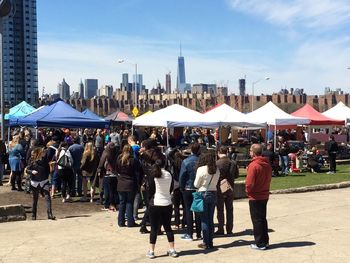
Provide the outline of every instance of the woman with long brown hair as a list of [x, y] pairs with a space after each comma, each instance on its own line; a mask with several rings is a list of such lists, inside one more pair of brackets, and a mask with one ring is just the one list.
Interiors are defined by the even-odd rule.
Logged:
[[[23, 165], [23, 161], [25, 157], [25, 152], [23, 147], [19, 142], [20, 137], [17, 135], [15, 136], [14, 136], [10, 144], [9, 145], [9, 162], [11, 169], [12, 176], [11, 177], [11, 186], [12, 186], [11, 190], [14, 190], [23, 191], [21, 184], [22, 182], [22, 172], [24, 168]], [[15, 184], [17, 184], [17, 189], [15, 185]]]
[[220, 174], [220, 173], [216, 166], [216, 156], [214, 151], [207, 151], [209, 152], [202, 153], [199, 157], [194, 185], [202, 195], [204, 202], [204, 210], [200, 214], [202, 231], [203, 235], [203, 243], [198, 245], [199, 248], [208, 249], [213, 248], [214, 221], [214, 212], [217, 199], [217, 186]]
[[119, 205], [118, 224], [121, 228], [125, 226], [125, 213], [127, 220], [127, 226], [130, 227], [137, 226], [134, 220], [133, 213], [133, 207], [134, 197], [137, 190], [137, 184], [139, 175], [140, 176], [139, 172], [141, 168], [138, 161], [134, 158], [132, 148], [131, 146], [127, 144], [123, 148], [121, 153], [118, 157], [116, 164], [116, 171], [118, 175], [118, 180], [117, 189], [119, 197], [120, 204]]
[[38, 147], [33, 149], [31, 153], [30, 164], [27, 166], [26, 171], [30, 176], [30, 183], [33, 197], [32, 219], [36, 221], [37, 213], [37, 205], [39, 194], [40, 193], [44, 194], [46, 202], [48, 219], [55, 220], [55, 218], [52, 213], [51, 201], [50, 192], [49, 175], [50, 171], [48, 162], [46, 158], [46, 152], [42, 147]]
[[82, 172], [82, 176], [83, 194], [81, 201], [87, 201], [87, 184], [89, 180], [91, 184], [95, 175], [99, 161], [99, 157], [95, 148], [92, 142], [87, 142], [85, 145], [80, 168]]

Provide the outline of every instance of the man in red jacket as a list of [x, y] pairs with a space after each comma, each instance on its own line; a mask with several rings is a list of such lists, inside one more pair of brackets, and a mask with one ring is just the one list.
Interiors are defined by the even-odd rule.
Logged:
[[270, 164], [268, 158], [262, 156], [262, 146], [259, 144], [253, 144], [250, 149], [250, 156], [253, 158], [247, 169], [246, 186], [246, 192], [249, 199], [249, 203], [251, 218], [253, 224], [253, 228], [255, 243], [250, 246], [253, 249], [265, 250], [269, 244], [268, 227], [266, 217], [267, 204], [269, 197], [269, 191], [272, 173], [272, 169]]

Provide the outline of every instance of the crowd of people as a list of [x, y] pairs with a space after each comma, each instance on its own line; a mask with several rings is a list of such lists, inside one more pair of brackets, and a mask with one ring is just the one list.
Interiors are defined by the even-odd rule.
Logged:
[[[153, 259], [157, 236], [165, 231], [169, 244], [168, 256], [178, 257], [175, 249], [173, 229], [183, 229], [182, 240], [202, 240], [198, 247], [202, 249], [212, 249], [214, 235], [233, 235], [234, 219], [233, 203], [234, 193], [234, 180], [240, 176], [235, 153], [231, 147], [218, 145], [219, 135], [211, 130], [185, 129], [181, 139], [168, 138], [166, 129], [135, 130], [132, 136], [129, 129], [118, 128], [110, 132], [100, 129], [71, 131], [67, 129], [59, 129], [39, 130], [35, 139], [29, 128], [15, 131], [7, 148], [4, 142], [0, 142], [0, 179], [1, 186], [5, 162], [9, 165], [11, 171], [9, 183], [11, 190], [24, 191], [32, 193], [33, 199], [32, 220], [36, 220], [38, 198], [41, 193], [46, 199], [48, 219], [55, 220], [52, 210], [51, 199], [60, 197], [63, 203], [70, 203], [73, 197], [80, 197], [81, 202], [99, 203], [105, 211], [118, 211], [117, 223], [118, 227], [139, 227], [140, 234], [150, 233], [150, 246], [146, 256]], [[255, 240], [252, 248], [264, 250], [270, 245], [267, 230], [266, 211], [271, 177], [274, 173], [274, 147], [269, 143], [265, 150], [260, 143], [254, 143], [250, 148], [251, 162], [247, 169], [246, 186]], [[281, 157], [282, 173], [288, 173], [288, 145], [281, 141], [278, 150]], [[202, 212], [193, 212], [193, 204], [195, 193], [199, 193], [200, 198], [203, 202]], [[218, 226], [214, 230], [214, 213], [216, 207]], [[140, 218], [139, 208], [144, 208], [144, 215]], [[334, 163], [331, 169], [335, 169]]]

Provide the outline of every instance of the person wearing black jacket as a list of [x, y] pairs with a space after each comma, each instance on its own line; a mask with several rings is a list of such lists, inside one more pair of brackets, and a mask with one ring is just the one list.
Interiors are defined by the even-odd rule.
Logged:
[[330, 164], [329, 168], [329, 172], [326, 173], [328, 174], [332, 174], [336, 173], [336, 156], [339, 150], [337, 142], [335, 140], [333, 135], [332, 134], [329, 138], [329, 141], [327, 149], [328, 154], [329, 158], [329, 164]]
[[30, 164], [27, 166], [26, 171], [30, 176], [30, 180], [31, 188], [33, 195], [33, 197], [32, 220], [36, 220], [37, 214], [37, 205], [39, 194], [40, 193], [44, 194], [46, 202], [48, 219], [55, 220], [55, 218], [52, 213], [51, 200], [49, 189], [50, 188], [49, 181], [48, 176], [49, 178], [49, 165], [46, 159], [46, 153], [43, 148], [38, 147], [32, 150], [31, 155]]
[[[232, 235], [233, 225], [233, 205], [234, 193], [233, 191], [234, 187], [234, 183], [235, 177], [238, 177], [238, 168], [236, 162], [230, 160], [227, 154], [228, 150], [225, 146], [219, 147], [219, 152], [218, 154], [219, 158], [216, 162], [217, 167], [220, 172], [219, 183], [217, 187], [217, 208], [218, 230], [214, 233], [217, 235], [224, 235], [224, 205], [226, 209], [226, 232], [228, 235]], [[221, 191], [220, 184], [224, 179], [226, 179], [231, 188], [224, 193]]]
[[5, 168], [4, 166], [7, 161], [7, 151], [5, 143], [3, 142], [1, 138], [0, 139], [0, 186], [2, 186], [3, 185], [2, 180], [3, 180], [4, 168]]
[[120, 203], [119, 206], [118, 223], [119, 227], [125, 227], [125, 215], [126, 213], [127, 225], [129, 227], [139, 226], [135, 222], [133, 215], [133, 205], [134, 199], [138, 184], [139, 179], [137, 178], [141, 169], [140, 165], [137, 159], [135, 159], [133, 155], [133, 151], [131, 146], [127, 144], [123, 147], [122, 152], [118, 157], [116, 164], [116, 171], [118, 175], [118, 180], [117, 189]]

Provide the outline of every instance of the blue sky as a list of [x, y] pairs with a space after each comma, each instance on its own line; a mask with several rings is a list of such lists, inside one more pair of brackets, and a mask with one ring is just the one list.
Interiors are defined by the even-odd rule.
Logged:
[[[122, 73], [134, 74], [134, 68], [132, 64], [137, 63], [139, 73], [143, 74], [144, 83], [149, 88], [154, 87], [159, 79], [163, 86], [165, 79], [165, 74], [170, 71], [172, 76], [172, 89], [176, 87], [177, 58], [181, 41], [185, 58], [187, 82], [192, 84], [199, 83], [214, 83], [228, 86], [230, 92], [238, 93], [238, 79], [246, 76], [247, 84], [247, 92], [251, 93], [252, 82], [269, 77], [268, 81], [263, 80], [255, 85], [255, 94], [276, 92], [283, 88], [303, 88], [307, 94], [323, 94], [324, 87], [340, 88], [349, 93], [350, 79], [350, 29], [350, 0], [171, 0], [63, 0], [57, 1], [37, 0], [39, 72], [39, 88], [45, 87], [46, 92], [55, 93], [58, 84], [64, 77], [74, 91], [82, 78], [99, 78], [99, 86], [109, 84], [119, 88]], [[117, 59], [125, 59], [126, 63], [118, 64]]]

